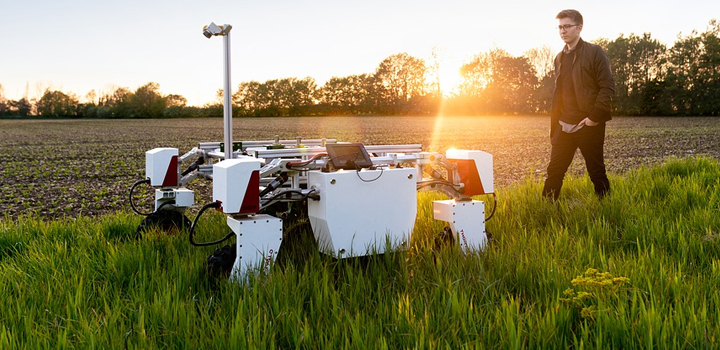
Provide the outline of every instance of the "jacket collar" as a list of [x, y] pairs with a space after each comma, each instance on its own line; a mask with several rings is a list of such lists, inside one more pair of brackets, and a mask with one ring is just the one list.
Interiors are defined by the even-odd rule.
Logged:
[[566, 44], [563, 48], [563, 53], [567, 54], [578, 50], [581, 49], [584, 43], [584, 42], [582, 38], [579, 38], [579, 40], [576, 46], [571, 50], [568, 49], [568, 45]]

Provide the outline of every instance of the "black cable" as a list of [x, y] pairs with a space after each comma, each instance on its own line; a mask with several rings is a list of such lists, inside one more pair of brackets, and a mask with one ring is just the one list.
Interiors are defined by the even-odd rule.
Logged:
[[200, 157], [194, 162], [184, 171], [181, 174], [181, 176], [185, 176], [199, 167], [199, 165], [201, 165], [205, 163], [205, 159], [202, 157]]
[[454, 187], [456, 186], [452, 183], [446, 180], [442, 179], [437, 179], [435, 180], [430, 180], [428, 181], [424, 180], [418, 183], [421, 187], [436, 185], [440, 184], [449, 186]]
[[133, 184], [129, 192], [129, 200], [131, 207], [133, 211], [140, 215], [147, 216], [151, 214], [152, 214], [152, 212], [148, 213], [143, 213], [138, 210], [135, 206], [133, 200], [133, 194], [135, 187], [141, 184], [145, 183], [149, 184], [150, 183], [150, 179], [146, 179], [144, 180], [140, 180]]
[[296, 190], [289, 190], [276, 194], [273, 196], [269, 198], [263, 199], [264, 203], [273, 202], [271, 201], [279, 200], [277, 201], [283, 200], [283, 198], [279, 199], [277, 198], [283, 196], [289, 193], [292, 194], [297, 194], [302, 196], [299, 198], [284, 198], [285, 201], [301, 201], [306, 199], [317, 190], [313, 189], [308, 192], [309, 193], [303, 194], [302, 191]]
[[[294, 190], [290, 190], [277, 194], [270, 198], [264, 200], [259, 211], [260, 213], [264, 210], [277, 202], [298, 202], [308, 199], [306, 198], [311, 198], [317, 200], [321, 198], [317, 195], [313, 194], [317, 191], [313, 189], [308, 192], [309, 193], [304, 194], [300, 191]], [[299, 198], [285, 198], [277, 199], [287, 193], [298, 194], [302, 196]]]
[[417, 189], [420, 189], [426, 187], [440, 185], [444, 185], [453, 188], [453, 190], [459, 194], [460, 192], [456, 189], [454, 184], [445, 180], [434, 180], [430, 181], [426, 181], [420, 182], [419, 181]]
[[375, 178], [371, 180], [367, 180], [363, 179], [360, 175], [360, 170], [362, 169], [356, 166], [356, 174], [360, 180], [367, 183], [376, 181], [377, 180], [382, 176], [384, 172], [384, 168], [380, 167], [380, 174]]
[[299, 168], [296, 168], [296, 166], [302, 166], [307, 165], [313, 162], [318, 158], [325, 156], [327, 156], [327, 153], [320, 153], [313, 156], [309, 159], [304, 161], [294, 162], [290, 162], [286, 164], [287, 169], [298, 170], [303, 170]]
[[[324, 172], [329, 172], [329, 167], [331, 166], [334, 170], [338, 170], [339, 169], [335, 167], [334, 160], [340, 158], [340, 156], [331, 157], [330, 158], [328, 154], [328, 158], [324, 167]], [[346, 163], [347, 165], [347, 160]]]
[[493, 191], [492, 195], [493, 197], [493, 205], [494, 203], [492, 210], [490, 214], [485, 220], [485, 222], [489, 221], [493, 216], [496, 210], [497, 204], [497, 200], [496, 195]]
[[292, 171], [302, 172], [316, 170], [318, 170], [318, 168], [298, 168], [294, 166], [292, 167], [286, 167], [289, 169], [294, 170]]
[[231, 231], [231, 232], [221, 239], [216, 241], [206, 242], [202, 242], [198, 243], [194, 241], [195, 228], [199, 218], [203, 214], [205, 210], [212, 208], [219, 208], [221, 203], [217, 202], [212, 202], [207, 204], [202, 207], [194, 219], [189, 231], [189, 239], [190, 243], [194, 246], [206, 246], [215, 245], [223, 242], [233, 236], [235, 233]]
[[[276, 194], [269, 198], [264, 199], [262, 200], [269, 201], [273, 200], [281, 196], [288, 194], [288, 193], [295, 194], [303, 195], [302, 191], [298, 190], [285, 190], [287, 191], [280, 192]], [[313, 190], [309, 191], [311, 192], [315, 191]]]
[[273, 191], [284, 184], [287, 181], [288, 177], [287, 173], [281, 173], [280, 175], [276, 177], [273, 181], [268, 184], [265, 189], [262, 190], [259, 195], [261, 198]]

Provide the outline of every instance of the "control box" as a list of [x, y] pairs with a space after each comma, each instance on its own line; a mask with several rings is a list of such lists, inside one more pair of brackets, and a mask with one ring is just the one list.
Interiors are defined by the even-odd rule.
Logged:
[[213, 199], [220, 202], [222, 212], [229, 214], [250, 214], [258, 212], [260, 208], [259, 199], [259, 191], [261, 160], [250, 157], [245, 158], [237, 158], [224, 160], [213, 165]]
[[416, 217], [417, 211], [416, 168], [397, 168], [393, 169], [351, 171], [343, 170], [332, 172], [313, 171], [308, 173], [308, 186], [317, 190], [321, 200], [308, 200], [308, 214], [313, 231], [321, 251], [336, 258], [356, 257], [386, 252], [386, 248], [395, 249], [404, 249], [408, 248]]

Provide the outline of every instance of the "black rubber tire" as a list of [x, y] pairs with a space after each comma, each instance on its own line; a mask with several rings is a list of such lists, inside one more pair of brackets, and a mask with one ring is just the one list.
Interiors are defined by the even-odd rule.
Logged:
[[445, 226], [443, 231], [439, 233], [437, 237], [435, 239], [435, 243], [436, 249], [440, 249], [443, 246], [451, 246], [455, 244], [455, 241], [453, 233], [450, 227], [449, 226]]
[[160, 230], [170, 234], [176, 234], [186, 229], [189, 230], [192, 224], [190, 220], [180, 212], [172, 210], [159, 210], [145, 217], [137, 228], [136, 233], [136, 238], [140, 239], [147, 231], [154, 230]]
[[232, 270], [237, 255], [236, 244], [231, 245], [226, 245], [220, 248], [217, 248], [212, 254], [208, 256], [205, 267], [209, 275], [218, 278], [228, 278]]
[[310, 222], [305, 220], [298, 220], [284, 229], [283, 240], [278, 253], [276, 263], [282, 268], [288, 265], [293, 265], [300, 269], [304, 266], [313, 255], [318, 253], [318, 246], [314, 236]]

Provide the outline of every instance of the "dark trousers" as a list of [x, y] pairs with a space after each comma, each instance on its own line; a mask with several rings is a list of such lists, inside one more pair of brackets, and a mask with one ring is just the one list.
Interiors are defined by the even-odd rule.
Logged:
[[610, 192], [610, 186], [604, 162], [604, 153], [605, 123], [600, 123], [594, 127], [586, 126], [574, 133], [567, 133], [557, 130], [551, 140], [552, 147], [550, 161], [547, 170], [547, 177], [543, 190], [543, 196], [557, 200], [559, 196], [565, 174], [572, 161], [576, 151], [579, 148], [585, 161], [587, 170], [594, 187], [595, 192], [600, 199]]

